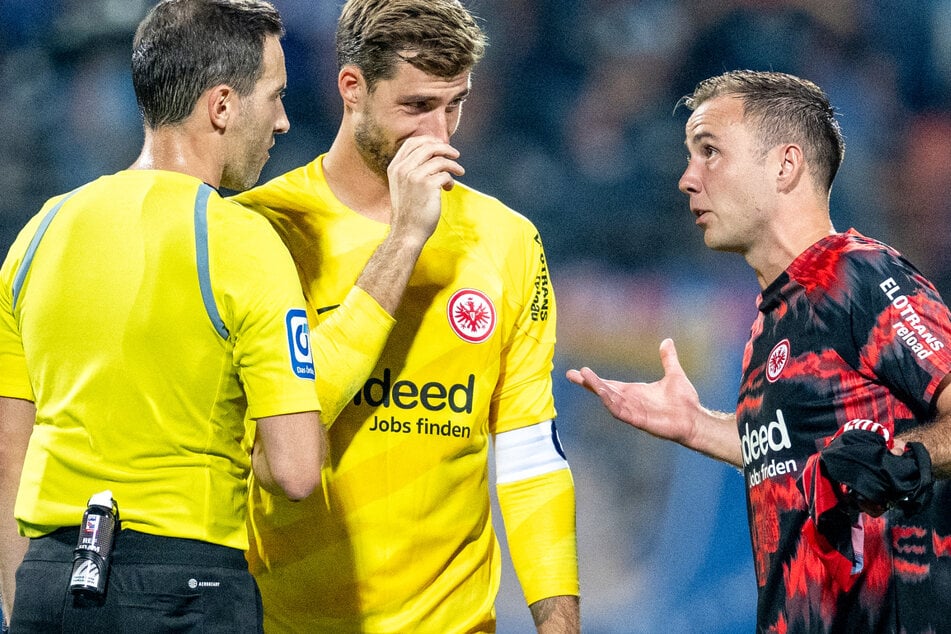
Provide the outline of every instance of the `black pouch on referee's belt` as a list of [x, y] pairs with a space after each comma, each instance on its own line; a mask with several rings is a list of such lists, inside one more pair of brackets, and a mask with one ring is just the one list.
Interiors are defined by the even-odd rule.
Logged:
[[71, 593], [93, 599], [102, 599], [106, 592], [114, 538], [119, 528], [119, 517], [118, 506], [110, 491], [106, 490], [92, 496], [83, 515], [77, 545], [74, 551], [73, 563], [69, 587]]

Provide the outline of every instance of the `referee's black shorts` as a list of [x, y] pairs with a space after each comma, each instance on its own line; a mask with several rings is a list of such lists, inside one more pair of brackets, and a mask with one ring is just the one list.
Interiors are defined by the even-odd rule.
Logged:
[[138, 634], [185, 632], [222, 632], [263, 633], [263, 611], [258, 587], [249, 572], [243, 551], [194, 540], [155, 536], [123, 529], [116, 535], [104, 602], [74, 596], [68, 588], [74, 550], [78, 537], [78, 526], [58, 530], [44, 537], [31, 539], [26, 555], [16, 574], [16, 591], [11, 626], [11, 634], [65, 632], [106, 634], [116, 632]]

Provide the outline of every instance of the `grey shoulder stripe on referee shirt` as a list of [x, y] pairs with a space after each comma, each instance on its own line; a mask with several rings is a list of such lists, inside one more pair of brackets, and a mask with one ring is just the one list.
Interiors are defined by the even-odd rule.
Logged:
[[196, 254], [196, 262], [202, 299], [207, 313], [215, 329], [222, 338], [227, 340], [230, 334], [222, 319], [215, 303], [210, 277], [208, 247], [207, 209], [209, 196], [215, 190], [210, 186], [203, 183], [199, 187], [195, 201], [194, 215]]
[[81, 188], [77, 188], [63, 197], [45, 216], [42, 220], [26, 251], [14, 278], [12, 289], [13, 296], [12, 301], [13, 308], [15, 308], [27, 274], [30, 268], [39, 244], [53, 219], [64, 204], [68, 200]]

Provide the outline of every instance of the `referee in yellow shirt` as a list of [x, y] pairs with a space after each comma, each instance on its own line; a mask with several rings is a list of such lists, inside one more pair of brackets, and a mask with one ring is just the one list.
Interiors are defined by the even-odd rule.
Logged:
[[[260, 594], [245, 562], [247, 481], [251, 470], [262, 487], [283, 498], [304, 499], [318, 486], [324, 449], [304, 301], [291, 257], [265, 219], [218, 195], [218, 186], [241, 190], [256, 183], [275, 136], [290, 128], [281, 101], [286, 82], [279, 13], [263, 0], [163, 0], [141, 22], [133, 44], [132, 76], [145, 124], [145, 144], [132, 167], [51, 199], [14, 241], [0, 272], [0, 567], [5, 614], [16, 632], [214, 631], [259, 632], [263, 630]], [[69, 593], [71, 564], [87, 499], [109, 489], [118, 505], [120, 521], [104, 596], [87, 597]], [[245, 416], [256, 420], [256, 439], [247, 438]]]

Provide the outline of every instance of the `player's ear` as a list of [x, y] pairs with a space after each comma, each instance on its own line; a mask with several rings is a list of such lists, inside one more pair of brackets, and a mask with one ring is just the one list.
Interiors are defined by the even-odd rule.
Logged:
[[367, 93], [367, 87], [365, 79], [359, 68], [353, 65], [348, 64], [343, 66], [338, 74], [338, 89], [343, 100], [345, 108], [350, 109], [360, 108], [359, 107]]
[[777, 186], [780, 191], [787, 191], [792, 190], [804, 175], [807, 168], [806, 166], [804, 154], [801, 147], [796, 144], [787, 144], [777, 148], [778, 165], [776, 170]]

